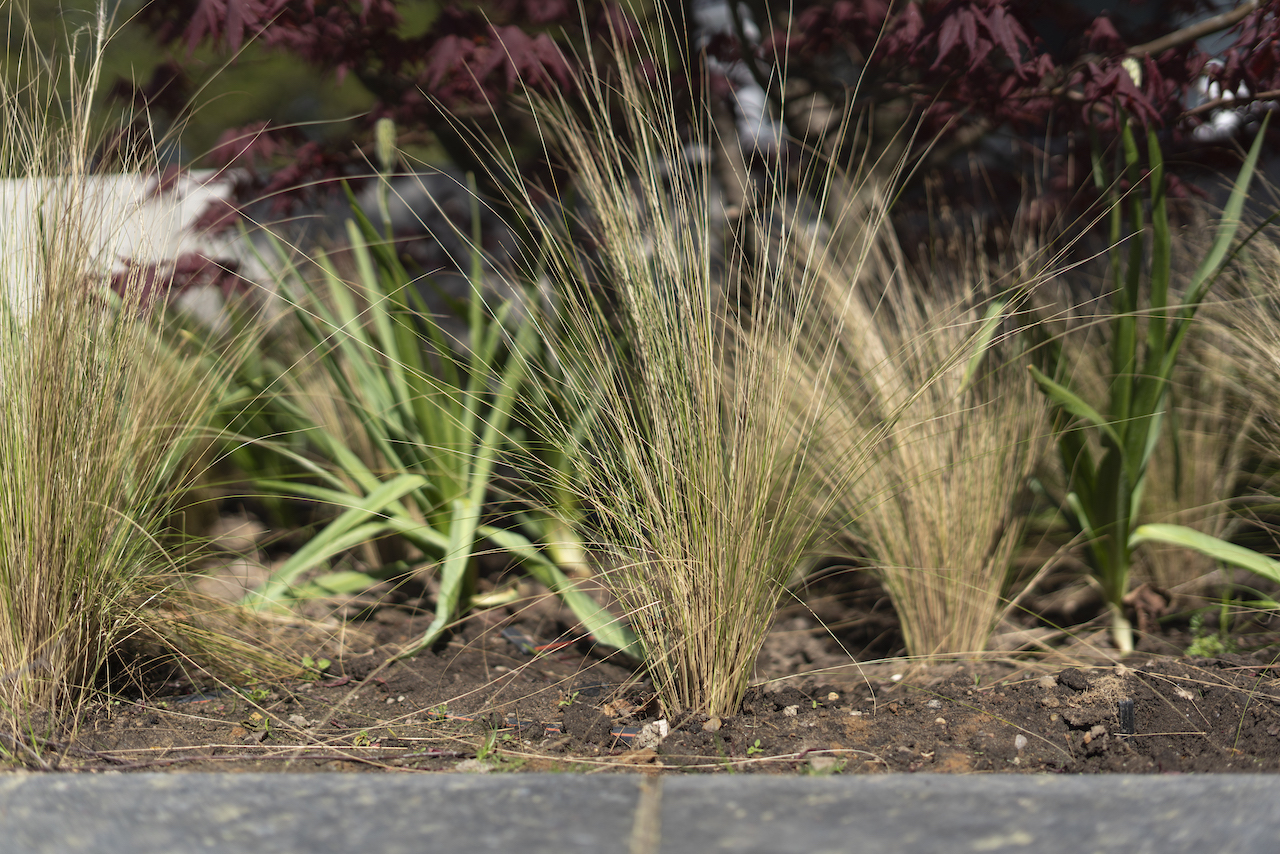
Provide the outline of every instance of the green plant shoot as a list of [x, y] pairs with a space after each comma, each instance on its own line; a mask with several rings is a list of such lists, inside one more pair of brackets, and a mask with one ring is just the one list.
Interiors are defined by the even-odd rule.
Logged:
[[[520, 559], [531, 575], [563, 599], [600, 643], [626, 650], [635, 637], [578, 587], [528, 539], [518, 532], [483, 524], [482, 514], [490, 492], [496, 459], [510, 441], [511, 414], [527, 378], [527, 363], [536, 335], [529, 323], [509, 322], [511, 303], [491, 313], [480, 294], [481, 257], [475, 252], [471, 273], [472, 294], [466, 305], [471, 346], [461, 355], [432, 318], [406, 269], [350, 196], [354, 219], [348, 222], [349, 239], [359, 275], [357, 283], [344, 282], [328, 259], [321, 255], [322, 285], [312, 285], [298, 275], [285, 276], [280, 286], [307, 338], [309, 346], [359, 420], [359, 431], [389, 475], [380, 477], [349, 441], [310, 416], [304, 408], [281, 394], [277, 404], [289, 411], [334, 470], [325, 469], [286, 447], [278, 449], [324, 482], [320, 484], [265, 479], [257, 481], [260, 488], [328, 503], [346, 509], [245, 600], [260, 609], [298, 594], [300, 577], [339, 553], [382, 536], [398, 534], [436, 563], [441, 581], [433, 621], [420, 639], [402, 652], [407, 656], [433, 644], [470, 603], [477, 543], [485, 540]], [[321, 590], [350, 590], [374, 584], [376, 577], [350, 571], [323, 576], [315, 582]]]
[[[1111, 264], [1115, 286], [1111, 319], [1111, 352], [1108, 401], [1103, 406], [1092, 405], [1063, 382], [1030, 365], [1032, 375], [1059, 415], [1057, 445], [1069, 483], [1067, 501], [1071, 517], [1087, 544], [1089, 560], [1111, 613], [1113, 642], [1123, 654], [1133, 650], [1132, 628], [1123, 609], [1134, 550], [1144, 542], [1160, 542], [1194, 549], [1215, 558], [1280, 580], [1280, 562], [1177, 524], [1137, 526], [1148, 465], [1162, 435], [1171, 379], [1182, 346], [1203, 301], [1227, 263], [1266, 131], [1266, 120], [1243, 165], [1221, 217], [1214, 242], [1193, 274], [1179, 302], [1171, 303], [1172, 255], [1163, 161], [1154, 130], [1148, 129], [1151, 250], [1144, 260], [1144, 203], [1136, 188], [1141, 181], [1139, 148], [1130, 126], [1122, 134], [1124, 167], [1131, 189], [1125, 198], [1109, 185], [1100, 152], [1095, 149], [1093, 160], [1094, 179], [1100, 189], [1110, 193]], [[1090, 430], [1098, 438], [1099, 455], [1088, 441]], [[1057, 373], [1061, 377], [1066, 370], [1059, 351]]]

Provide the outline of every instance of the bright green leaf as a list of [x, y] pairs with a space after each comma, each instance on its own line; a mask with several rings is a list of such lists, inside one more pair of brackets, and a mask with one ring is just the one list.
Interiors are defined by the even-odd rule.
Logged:
[[1275, 582], [1280, 582], [1280, 562], [1250, 549], [1220, 539], [1188, 527], [1170, 524], [1146, 524], [1134, 530], [1129, 540], [1131, 548], [1143, 543], [1152, 542], [1188, 548], [1221, 562], [1246, 569]]
[[1072, 391], [1048, 377], [1033, 365], [1029, 365], [1028, 369], [1041, 389], [1054, 403], [1073, 415], [1098, 428], [1115, 442], [1118, 447], [1123, 445], [1112, 424], [1095, 409]]

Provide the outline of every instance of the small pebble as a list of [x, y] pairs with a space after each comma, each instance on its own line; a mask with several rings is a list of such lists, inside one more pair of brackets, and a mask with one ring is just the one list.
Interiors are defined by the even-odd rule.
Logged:
[[895, 674], [890, 677], [891, 681], [898, 682], [902, 680], [903, 676], [902, 674]]
[[946, 718], [939, 717], [935, 719], [934, 723], [938, 725], [944, 726], [948, 725], [947, 724]]
[[798, 705], [791, 705], [784, 708], [783, 712], [784, 716], [791, 717], [797, 716], [799, 707]]
[[663, 718], [644, 725], [636, 738], [633, 747], [636, 751], [655, 748], [669, 735], [670, 729], [668, 721]]
[[716, 732], [722, 727], [722, 721], [717, 717], [712, 717], [702, 724], [702, 730], [706, 732]]
[[830, 692], [826, 698], [828, 702], [834, 702], [840, 700], [840, 695], [835, 692]]
[[936, 699], [931, 699], [926, 704], [929, 708], [936, 709], [941, 708], [942, 704], [940, 700]]
[[288, 721], [295, 726], [302, 728], [307, 728], [311, 726], [311, 722], [306, 719], [302, 714], [294, 714], [289, 716]]
[[1015, 737], [1014, 742], [1015, 749], [1019, 751], [1023, 750], [1027, 746], [1028, 742], [1027, 738], [1024, 735], [1020, 734]]

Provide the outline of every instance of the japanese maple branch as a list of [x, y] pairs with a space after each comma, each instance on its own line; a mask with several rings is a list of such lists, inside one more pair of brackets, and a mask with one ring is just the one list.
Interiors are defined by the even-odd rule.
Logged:
[[1228, 95], [1208, 101], [1182, 113], [1182, 117], [1189, 117], [1224, 108], [1237, 108], [1260, 101], [1280, 99], [1280, 89], [1274, 89], [1254, 94], [1238, 95]]
[[1144, 44], [1132, 47], [1126, 52], [1131, 55], [1157, 54], [1174, 47], [1177, 47], [1205, 36], [1230, 27], [1258, 9], [1259, 0], [1250, 0], [1232, 10], [1209, 18]]

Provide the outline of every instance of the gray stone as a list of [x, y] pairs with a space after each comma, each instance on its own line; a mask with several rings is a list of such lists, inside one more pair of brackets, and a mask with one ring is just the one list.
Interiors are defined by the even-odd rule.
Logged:
[[905, 854], [1121, 852], [1135, 854], [1208, 850], [1218, 854], [1273, 854], [1280, 849], [1280, 778], [1247, 775], [1125, 776], [900, 775], [811, 778], [733, 775], [641, 776], [517, 774], [475, 776], [452, 774], [176, 774], [0, 775], [0, 851], [135, 854], [187, 851], [260, 852], [519, 852], [523, 854], [628, 851], [637, 854], [680, 852], [885, 851]]
[[998, 775], [984, 776], [888, 775], [874, 777], [817, 779], [765, 777], [668, 778], [663, 781], [662, 851], [805, 852], [895, 852], [899, 854], [958, 854], [962, 852], [1025, 852], [1029, 854], [1093, 854], [1098, 851], [1131, 854], [1202, 851], [1238, 854], [1280, 851], [1280, 780], [1255, 776], [1100, 776], [1078, 777]]
[[134, 854], [216, 851], [228, 854], [267, 854], [271, 852], [308, 852], [318, 854], [457, 852], [603, 852], [615, 847], [629, 835], [639, 782], [630, 776], [581, 778], [559, 775], [199, 774], [16, 775], [0, 778], [0, 850], [7, 854], [92, 852]]

